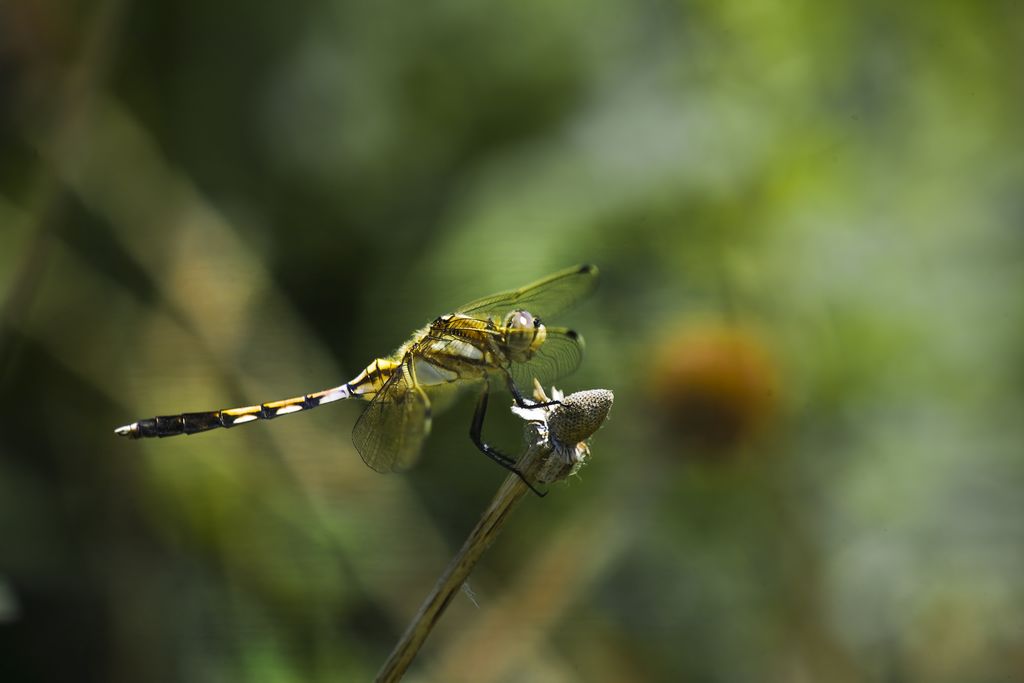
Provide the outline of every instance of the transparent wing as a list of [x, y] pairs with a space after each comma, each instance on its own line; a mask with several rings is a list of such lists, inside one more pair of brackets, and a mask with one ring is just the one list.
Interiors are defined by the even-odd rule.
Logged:
[[430, 407], [428, 399], [410, 377], [408, 357], [371, 401], [356, 423], [353, 429], [353, 442], [365, 463], [377, 472], [391, 472], [405, 469], [411, 466], [418, 457], [424, 440], [430, 429]]
[[483, 318], [493, 315], [503, 316], [513, 310], [526, 310], [536, 317], [545, 318], [555, 315], [567, 309], [591, 293], [597, 284], [598, 268], [593, 265], [581, 265], [560, 271], [524, 287], [482, 298], [460, 307], [456, 312], [479, 318]]
[[508, 369], [516, 385], [527, 395], [532, 394], [533, 381], [534, 377], [543, 384], [571, 374], [579, 367], [583, 357], [584, 344], [581, 336], [573, 330], [561, 328], [548, 328], [546, 339], [528, 362], [512, 363]]

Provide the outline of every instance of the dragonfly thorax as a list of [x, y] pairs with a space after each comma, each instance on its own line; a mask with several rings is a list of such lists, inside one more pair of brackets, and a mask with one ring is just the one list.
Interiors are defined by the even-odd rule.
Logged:
[[547, 330], [540, 320], [525, 310], [516, 310], [506, 317], [504, 327], [504, 345], [510, 360], [516, 362], [522, 362], [529, 359], [533, 354], [544, 342], [547, 336]]

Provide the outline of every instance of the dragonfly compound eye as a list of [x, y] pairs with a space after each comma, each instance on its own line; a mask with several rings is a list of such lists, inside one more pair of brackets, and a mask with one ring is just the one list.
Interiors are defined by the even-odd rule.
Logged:
[[522, 360], [527, 357], [541, 345], [546, 337], [546, 330], [540, 319], [535, 317], [529, 312], [522, 310], [517, 310], [508, 315], [505, 321], [506, 346], [513, 356], [512, 360]]
[[532, 330], [535, 326], [535, 318], [529, 312], [522, 310], [518, 310], [510, 313], [506, 320], [506, 325], [510, 330], [520, 332], [528, 330]]

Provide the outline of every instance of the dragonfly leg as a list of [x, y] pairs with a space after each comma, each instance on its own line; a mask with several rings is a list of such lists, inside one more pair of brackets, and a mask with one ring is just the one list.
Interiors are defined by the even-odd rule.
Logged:
[[522, 482], [535, 494], [539, 497], [544, 497], [546, 493], [539, 490], [532, 484], [516, 466], [515, 460], [495, 449], [482, 440], [482, 434], [483, 424], [487, 409], [489, 397], [489, 388], [486, 384], [477, 404], [470, 430], [470, 438], [480, 451], [509, 471], [517, 475]]
[[553, 405], [560, 405], [562, 401], [553, 400], [545, 402], [527, 402], [527, 400], [522, 394], [518, 387], [509, 373], [506, 373], [506, 382], [517, 406], [521, 408], [530, 408], [545, 407]]

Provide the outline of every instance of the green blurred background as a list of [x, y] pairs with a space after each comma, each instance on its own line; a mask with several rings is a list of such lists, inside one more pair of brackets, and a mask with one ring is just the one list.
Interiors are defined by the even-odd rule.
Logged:
[[[111, 428], [142, 417], [283, 398], [335, 385], [398, 346], [413, 329], [466, 301], [583, 261], [602, 267], [599, 292], [563, 319], [587, 337], [588, 358], [561, 389], [612, 388], [617, 402], [580, 477], [524, 504], [473, 577], [471, 598], [457, 597], [408, 677], [417, 681], [1024, 681], [1024, 233], [1024, 12], [1014, 3], [666, 1], [364, 3], [336, 0], [295, 3], [16, 0], [0, 3], [0, 673], [2, 681], [368, 681], [504, 475], [465, 438], [473, 404], [465, 399], [437, 419], [421, 465], [404, 475], [381, 476], [364, 467], [349, 438], [361, 405], [338, 405], [269, 424], [151, 443], [116, 440]], [[513, 451], [521, 431], [499, 397], [487, 435]]]

